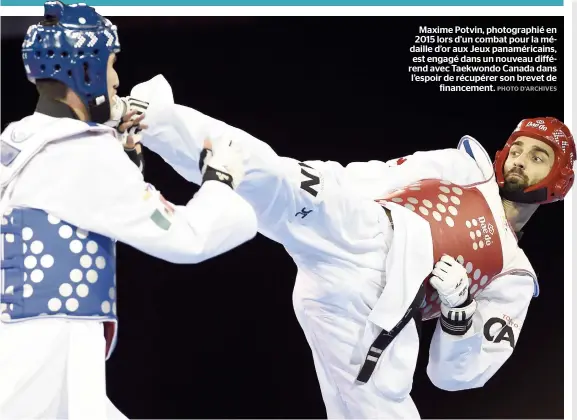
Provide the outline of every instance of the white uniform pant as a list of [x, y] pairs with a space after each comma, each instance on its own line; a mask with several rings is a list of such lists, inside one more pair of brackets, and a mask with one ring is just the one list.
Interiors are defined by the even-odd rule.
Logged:
[[[388, 349], [378, 362], [376, 370], [366, 384], [355, 382], [365, 355], [356, 364], [350, 360], [358, 341], [362, 330], [349, 320], [338, 319], [330, 320], [329, 319], [307, 319], [304, 329], [312, 351], [315, 367], [327, 413], [328, 419], [419, 419], [420, 415], [412, 399], [408, 393], [401, 392], [394, 397], [388, 391], [394, 390], [399, 380], [401, 389], [410, 386], [414, 372], [410, 366], [397, 366], [396, 362], [403, 365], [405, 361], [400, 359]], [[410, 346], [409, 352], [418, 351], [418, 342], [414, 342], [417, 334], [414, 322], [410, 321], [403, 332], [396, 338], [401, 339], [390, 346], [395, 346], [395, 353], [407, 351], [402, 347]], [[325, 334], [327, 330], [333, 330], [331, 334]], [[325, 324], [314, 326], [315, 322]], [[399, 378], [399, 367], [402, 372]]]
[[[347, 272], [331, 265], [333, 278], [324, 270], [322, 278], [311, 271], [299, 268], [293, 294], [293, 303], [297, 318], [311, 349], [322, 395], [329, 419], [419, 419], [420, 415], [410, 395], [419, 348], [419, 338], [415, 323], [412, 319], [381, 355], [374, 371], [367, 383], [361, 384], [355, 381], [367, 353], [381, 329], [367, 320], [368, 313], [382, 290], [377, 281], [381, 274], [369, 270], [352, 266]], [[334, 303], [340, 303], [340, 307], [328, 303], [324, 300], [311, 298], [322, 294], [320, 290], [330, 290]], [[316, 268], [322, 272], [324, 264], [317, 264]]]
[[77, 419], [85, 420], [126, 419], [107, 398], [105, 374], [105, 350], [106, 346], [102, 323], [94, 321], [71, 321], [60, 319], [40, 319], [10, 324], [0, 323], [0, 420], [27, 419]]

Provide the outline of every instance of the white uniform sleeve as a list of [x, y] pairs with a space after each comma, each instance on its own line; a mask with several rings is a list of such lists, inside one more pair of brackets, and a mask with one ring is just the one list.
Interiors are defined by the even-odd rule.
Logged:
[[82, 228], [125, 243], [150, 255], [175, 263], [197, 263], [223, 253], [253, 238], [256, 234], [256, 216], [248, 203], [227, 186], [215, 181], [210, 181], [204, 184], [193, 199], [185, 206], [172, 206], [150, 185], [144, 182], [142, 174], [123, 151], [117, 140], [107, 135], [89, 136], [49, 145], [28, 164], [16, 180], [11, 201], [12, 206], [22, 206], [42, 209], [54, 216]]
[[478, 306], [470, 330], [462, 337], [454, 336], [443, 332], [438, 323], [431, 343], [427, 373], [433, 384], [439, 388], [449, 391], [456, 391], [482, 387], [496, 373], [512, 354], [519, 337], [534, 291], [534, 280], [529, 276], [507, 274], [495, 279], [476, 299]]
[[343, 256], [348, 246], [362, 246], [363, 241], [379, 241], [375, 236], [375, 223], [381, 218], [386, 218], [384, 211], [372, 201], [368, 206], [351, 191], [344, 190], [340, 180], [344, 168], [335, 162], [310, 161], [302, 162], [289, 158], [278, 156], [270, 146], [245, 132], [190, 108], [178, 105], [167, 105], [155, 114], [149, 112], [147, 122], [149, 128], [143, 132], [142, 144], [158, 154], [186, 179], [195, 183], [199, 183], [198, 159], [204, 140], [208, 138], [214, 143], [234, 141], [243, 153], [246, 176], [237, 188], [238, 193], [252, 205], [257, 215], [260, 232], [269, 238], [283, 244], [290, 253], [310, 253], [320, 249], [325, 256], [334, 253]]

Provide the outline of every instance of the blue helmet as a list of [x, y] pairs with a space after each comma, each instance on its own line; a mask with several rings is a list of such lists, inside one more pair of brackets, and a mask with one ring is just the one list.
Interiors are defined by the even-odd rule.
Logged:
[[107, 73], [109, 55], [121, 51], [116, 27], [107, 19], [101, 16], [92, 8], [83, 3], [66, 5], [59, 1], [47, 1], [45, 5], [45, 20], [29, 27], [22, 46], [22, 55], [27, 77], [34, 84], [35, 80], [50, 79], [60, 81], [77, 94], [90, 112], [91, 121], [103, 123], [110, 119], [110, 98], [108, 98]]

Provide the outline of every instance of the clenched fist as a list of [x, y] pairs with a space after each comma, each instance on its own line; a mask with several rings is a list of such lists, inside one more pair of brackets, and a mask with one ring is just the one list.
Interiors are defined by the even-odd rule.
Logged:
[[437, 291], [442, 303], [449, 308], [457, 307], [465, 303], [468, 297], [469, 282], [466, 270], [461, 264], [452, 257], [448, 255], [444, 255], [436, 264], [432, 272], [433, 275], [430, 280], [430, 283]]
[[456, 336], [461, 336], [467, 333], [471, 327], [473, 316], [476, 312], [477, 302], [469, 297], [469, 282], [466, 269], [460, 263], [450, 256], [445, 255], [436, 263], [432, 272], [433, 276], [430, 279], [430, 284], [436, 289], [441, 300], [441, 313], [440, 322], [442, 330], [446, 333]]

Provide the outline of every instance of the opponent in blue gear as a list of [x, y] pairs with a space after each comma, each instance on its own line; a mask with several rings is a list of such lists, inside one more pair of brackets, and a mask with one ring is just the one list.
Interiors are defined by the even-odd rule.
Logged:
[[50, 1], [45, 3], [45, 13], [44, 20], [35, 25], [30, 26], [22, 46], [22, 55], [28, 79], [38, 85], [38, 81], [45, 80], [57, 81], [63, 84], [78, 96], [88, 113], [88, 120], [97, 123], [104, 123], [111, 119], [111, 102], [118, 84], [117, 76], [108, 72], [110, 62], [120, 50], [117, 28], [107, 19], [101, 16], [92, 8], [83, 3], [67, 5], [59, 1]]
[[117, 98], [118, 76], [113, 66], [119, 46], [115, 27], [88, 6], [47, 2], [43, 21], [29, 28], [22, 49], [27, 75], [40, 93], [35, 113], [8, 125], [0, 135], [0, 419], [65, 418], [126, 419], [106, 397], [106, 361], [113, 352], [118, 335], [115, 244], [122, 242], [152, 256], [176, 263], [196, 264], [221, 254], [253, 238], [257, 229], [257, 220], [251, 206], [234, 191], [244, 176], [243, 157], [229, 146], [212, 149], [202, 173], [206, 182], [186, 205], [173, 205], [153, 186], [146, 183], [141, 173], [124, 155], [123, 149], [139, 147], [133, 135], [119, 136], [118, 132], [145, 126], [140, 123], [149, 103], [131, 98], [124, 100]]

